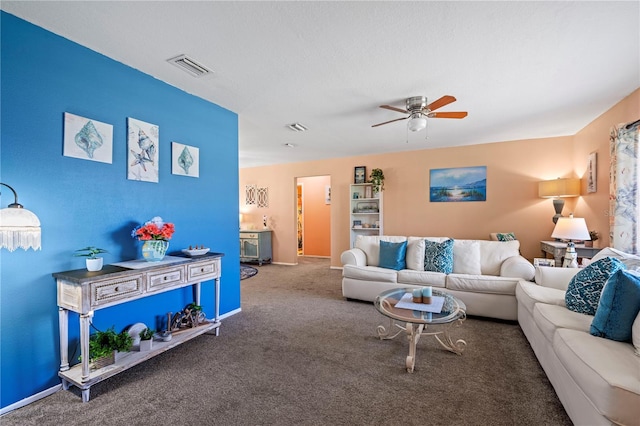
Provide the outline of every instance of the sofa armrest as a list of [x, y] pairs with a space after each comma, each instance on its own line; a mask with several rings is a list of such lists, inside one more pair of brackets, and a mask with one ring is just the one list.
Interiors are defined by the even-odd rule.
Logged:
[[366, 255], [364, 251], [358, 248], [353, 248], [343, 252], [341, 255], [341, 261], [343, 265], [367, 266], [367, 262]]
[[551, 267], [535, 267], [535, 282], [539, 285], [566, 291], [571, 280], [581, 269], [579, 268]]
[[535, 273], [535, 268], [527, 259], [519, 255], [507, 258], [502, 264], [500, 270], [500, 276], [505, 277], [520, 278], [527, 281], [533, 280]]

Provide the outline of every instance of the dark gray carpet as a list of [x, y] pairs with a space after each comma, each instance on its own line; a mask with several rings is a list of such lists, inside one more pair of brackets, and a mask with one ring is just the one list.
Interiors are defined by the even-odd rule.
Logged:
[[375, 337], [375, 326], [386, 322], [370, 303], [346, 301], [341, 297], [341, 271], [329, 269], [327, 259], [307, 259], [300, 266], [264, 265], [252, 279], [242, 281], [242, 312], [223, 321], [220, 336], [202, 336], [93, 387], [90, 402], [83, 405], [78, 392], [61, 391], [0, 418], [1, 425], [159, 425], [182, 424], [225, 425], [571, 425], [569, 420], [517, 324], [470, 318], [453, 335], [468, 342], [462, 357], [443, 350], [433, 338], [425, 336], [419, 341], [415, 373], [407, 374], [404, 365], [409, 343], [404, 339], [381, 341]]

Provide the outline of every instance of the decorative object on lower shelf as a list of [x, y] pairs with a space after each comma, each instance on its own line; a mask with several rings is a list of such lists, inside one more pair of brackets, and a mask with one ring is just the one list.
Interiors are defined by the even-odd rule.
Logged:
[[139, 347], [140, 351], [151, 351], [153, 344], [153, 339], [155, 332], [153, 329], [146, 328], [139, 333], [140, 339], [140, 343]]
[[113, 326], [105, 331], [98, 331], [90, 336], [89, 345], [89, 357], [92, 369], [98, 369], [115, 362], [115, 351], [122, 352], [127, 352], [131, 350], [133, 340], [128, 332], [125, 330], [117, 334]]
[[181, 311], [173, 315], [170, 324], [169, 331], [175, 331], [186, 328], [193, 328], [206, 321], [206, 316], [202, 309], [202, 307], [194, 303], [190, 303]]

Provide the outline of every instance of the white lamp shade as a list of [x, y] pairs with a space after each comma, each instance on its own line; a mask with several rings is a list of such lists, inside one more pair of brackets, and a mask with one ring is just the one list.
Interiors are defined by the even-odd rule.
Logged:
[[584, 218], [575, 218], [571, 216], [569, 217], [560, 217], [558, 220], [551, 236], [555, 238], [567, 240], [591, 240], [590, 235]]
[[419, 116], [421, 117], [413, 117], [409, 120], [408, 125], [409, 130], [413, 131], [411, 132], [416, 132], [426, 128], [427, 124], [427, 122], [426, 118]]
[[41, 249], [41, 233], [40, 222], [37, 216], [32, 212], [23, 208], [5, 208], [0, 210], [0, 248], [7, 248], [10, 252], [18, 248], [22, 248], [26, 251], [29, 247], [37, 250]]

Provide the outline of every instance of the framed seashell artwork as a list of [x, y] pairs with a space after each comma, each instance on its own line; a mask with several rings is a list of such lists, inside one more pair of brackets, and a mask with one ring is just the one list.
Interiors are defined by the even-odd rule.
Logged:
[[128, 136], [128, 173], [127, 178], [130, 180], [144, 181], [157, 183], [159, 179], [159, 126], [141, 121], [133, 118], [127, 118]]
[[63, 152], [64, 156], [112, 164], [113, 142], [113, 125], [65, 112], [64, 115], [64, 129]]
[[177, 142], [172, 142], [172, 174], [192, 177], [197, 178], [199, 177], [199, 148], [182, 144]]

